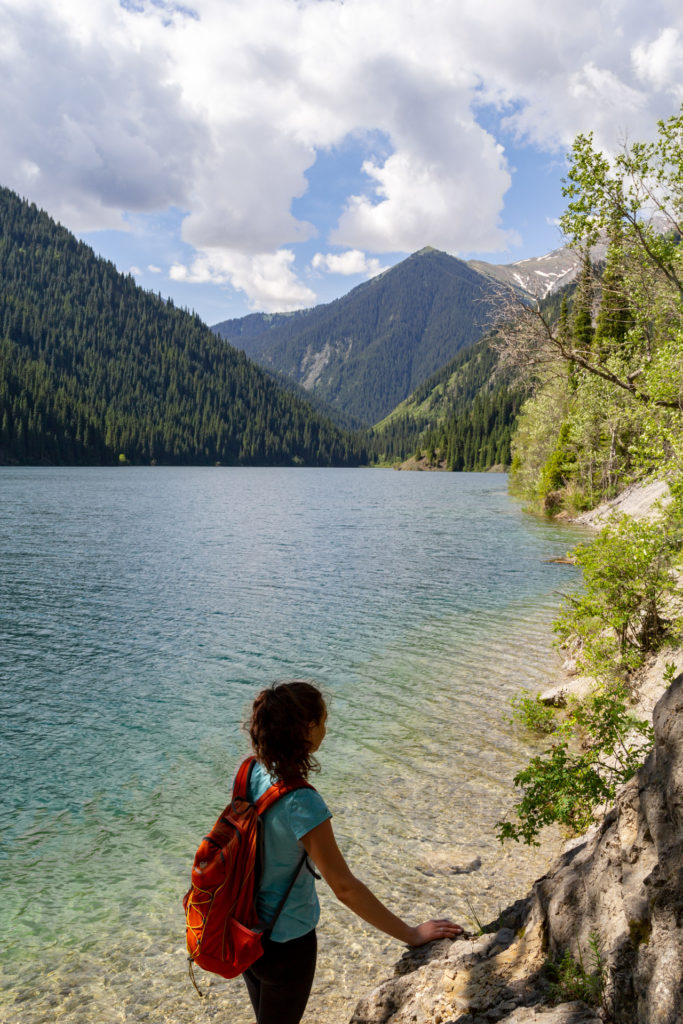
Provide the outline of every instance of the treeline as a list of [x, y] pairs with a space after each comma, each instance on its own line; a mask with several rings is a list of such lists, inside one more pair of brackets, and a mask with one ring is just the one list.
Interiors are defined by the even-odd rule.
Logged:
[[512, 386], [508, 377], [498, 371], [498, 355], [487, 337], [460, 353], [414, 392], [389, 418], [369, 433], [368, 449], [378, 462], [403, 461], [412, 456], [451, 471], [479, 471], [510, 463], [510, 446], [517, 415], [524, 399], [522, 386]]
[[199, 318], [144, 290], [35, 207], [8, 190], [0, 188], [0, 457], [4, 462], [66, 464], [108, 464], [125, 461], [133, 463], [263, 465], [350, 465], [368, 461], [361, 437], [340, 429], [214, 334]]
[[495, 466], [509, 466], [511, 459], [511, 441], [522, 398], [520, 392], [501, 387], [492, 392], [478, 394], [467, 408], [449, 416], [440, 428], [428, 431], [421, 437], [417, 454], [426, 456], [431, 465], [443, 464], [446, 469], [452, 471], [483, 471]]

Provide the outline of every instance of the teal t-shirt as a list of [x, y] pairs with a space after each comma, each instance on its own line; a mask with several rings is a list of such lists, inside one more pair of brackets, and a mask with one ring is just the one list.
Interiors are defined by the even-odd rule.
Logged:
[[[256, 907], [260, 920], [266, 924], [272, 919], [305, 851], [300, 839], [318, 825], [332, 816], [322, 797], [313, 789], [298, 789], [279, 799], [263, 816], [264, 836], [264, 863], [256, 899]], [[272, 932], [272, 941], [283, 942], [299, 937], [314, 929], [321, 915], [313, 873], [304, 865], [298, 876]], [[261, 764], [256, 762], [252, 768], [247, 795], [251, 801], [257, 800], [274, 781]]]

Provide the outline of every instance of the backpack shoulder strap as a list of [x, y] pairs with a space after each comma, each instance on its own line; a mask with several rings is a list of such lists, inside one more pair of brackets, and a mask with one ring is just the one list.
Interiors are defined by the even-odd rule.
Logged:
[[239, 768], [234, 781], [233, 786], [232, 799], [246, 799], [249, 780], [252, 768], [256, 761], [255, 756], [250, 756], [243, 761]]
[[[256, 800], [254, 805], [259, 815], [263, 814], [281, 797], [297, 789], [304, 788], [315, 789], [310, 783], [303, 779], [298, 779], [288, 782], [278, 781], [272, 785]], [[238, 770], [233, 786], [233, 799], [247, 799], [248, 784], [252, 768], [256, 762], [256, 757], [250, 756], [243, 761]]]
[[310, 789], [314, 789], [313, 785], [302, 779], [286, 783], [279, 781], [267, 789], [255, 803], [256, 808], [259, 815], [263, 814], [278, 800], [282, 797], [295, 790], [305, 788]]

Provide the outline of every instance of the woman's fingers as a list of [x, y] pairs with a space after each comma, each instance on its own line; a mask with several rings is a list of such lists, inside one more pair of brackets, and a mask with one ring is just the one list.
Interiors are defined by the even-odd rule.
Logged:
[[452, 938], [463, 933], [463, 928], [458, 924], [448, 919], [435, 919], [423, 923], [414, 929], [414, 940], [411, 944], [417, 946], [439, 939], [448, 938]]

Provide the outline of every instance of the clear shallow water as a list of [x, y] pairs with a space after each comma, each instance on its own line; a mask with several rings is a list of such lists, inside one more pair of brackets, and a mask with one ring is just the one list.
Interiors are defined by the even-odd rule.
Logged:
[[[201, 1005], [187, 979], [181, 903], [196, 842], [226, 801], [233, 765], [247, 750], [240, 724], [256, 691], [271, 680], [295, 675], [318, 679], [332, 698], [318, 786], [333, 810], [338, 838], [354, 868], [397, 912], [414, 921], [438, 913], [487, 920], [517, 895], [542, 864], [526, 852], [501, 850], [493, 837], [494, 824], [512, 803], [511, 778], [524, 759], [526, 739], [506, 721], [509, 697], [522, 687], [541, 688], [558, 669], [549, 649], [549, 625], [561, 590], [575, 583], [574, 569], [542, 561], [565, 553], [578, 532], [525, 516], [506, 494], [506, 478], [497, 475], [396, 473], [389, 470], [121, 469], [0, 469], [0, 756], [5, 781], [0, 790], [0, 869], [5, 879], [2, 1020], [19, 1021], [252, 1021], [240, 982], [212, 982]], [[378, 980], [400, 953], [400, 945], [366, 928], [322, 890], [321, 962], [307, 1020], [323, 1024], [347, 1020], [359, 995]], [[483, 867], [466, 876], [449, 873], [477, 856]]]

